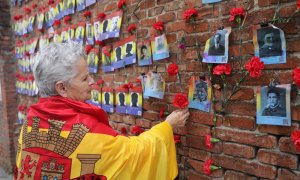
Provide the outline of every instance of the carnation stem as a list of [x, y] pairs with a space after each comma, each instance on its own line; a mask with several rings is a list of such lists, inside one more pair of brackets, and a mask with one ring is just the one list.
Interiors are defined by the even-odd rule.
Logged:
[[180, 92], [183, 93], [182, 84], [181, 85], [181, 80], [179, 72], [177, 74], [177, 79], [179, 80]]
[[[216, 128], [215, 128], [217, 123], [217, 119], [215, 105], [216, 101], [215, 103], [214, 88], [212, 88], [211, 91], [212, 98], [212, 102], [213, 118], [214, 126], [212, 130], [213, 132], [212, 131], [213, 136], [216, 136]], [[209, 79], [212, 84], [212, 64], [209, 64], [208, 62], [207, 67], [208, 65], [209, 75]]]

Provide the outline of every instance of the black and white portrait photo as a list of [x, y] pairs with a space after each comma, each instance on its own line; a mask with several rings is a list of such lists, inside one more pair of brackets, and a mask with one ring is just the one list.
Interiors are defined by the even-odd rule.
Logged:
[[257, 30], [257, 35], [259, 47], [259, 57], [264, 58], [262, 57], [280, 56], [282, 55], [282, 51], [281, 42], [280, 33], [279, 29], [269, 28], [265, 28]]
[[256, 91], [256, 105], [257, 109], [256, 113], [257, 119], [257, 124], [266, 124], [275, 125], [290, 126], [291, 124], [290, 96], [291, 86], [290, 84], [285, 84], [283, 85], [278, 85], [274, 87], [262, 86], [264, 87], [258, 87]]
[[225, 38], [221, 33], [217, 33], [211, 38], [210, 42], [210, 46], [208, 51], [208, 55], [213, 56], [223, 56], [225, 52]]
[[208, 87], [206, 82], [202, 80], [200, 80], [196, 82], [195, 86], [195, 90], [193, 100], [197, 102], [203, 102], [207, 101]]
[[277, 116], [284, 117], [286, 116], [285, 101], [285, 93], [287, 92], [284, 90], [286, 89], [273, 87], [274, 88], [268, 88], [266, 93], [264, 97], [261, 98], [265, 99], [266, 104], [262, 113], [262, 116]]

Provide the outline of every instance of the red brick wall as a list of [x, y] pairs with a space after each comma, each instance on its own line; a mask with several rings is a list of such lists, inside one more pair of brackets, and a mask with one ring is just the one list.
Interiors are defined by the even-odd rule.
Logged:
[[[176, 129], [174, 133], [182, 135], [182, 143], [177, 146], [179, 156], [178, 161], [180, 169], [180, 177], [185, 176], [189, 179], [208, 179], [213, 178], [236, 179], [255, 179], [259, 178], [274, 179], [297, 179], [300, 175], [299, 160], [298, 155], [289, 137], [292, 130], [299, 129], [300, 111], [299, 101], [294, 94], [291, 99], [292, 119], [292, 127], [256, 125], [255, 120], [256, 110], [254, 89], [259, 86], [268, 85], [270, 78], [277, 76], [281, 84], [287, 84], [292, 83], [291, 71], [300, 64], [300, 21], [299, 14], [284, 29], [287, 45], [287, 64], [266, 65], [261, 77], [255, 80], [248, 78], [242, 85], [242, 89], [233, 97], [234, 101], [228, 104], [226, 117], [217, 116], [216, 136], [223, 141], [214, 145], [213, 149], [209, 150], [205, 147], [205, 135], [211, 133], [213, 126], [213, 114], [191, 109], [191, 115], [185, 128]], [[157, 62], [158, 70], [163, 76], [167, 82], [165, 98], [161, 100], [152, 98], [143, 101], [143, 117], [137, 117], [113, 113], [109, 115], [113, 128], [119, 130], [124, 126], [129, 132], [132, 126], [137, 125], [147, 129], [160, 122], [159, 111], [161, 107], [165, 107], [170, 111], [175, 109], [172, 102], [175, 95], [180, 89], [176, 77], [169, 77], [166, 72], [167, 65], [171, 62], [179, 62], [180, 75], [184, 92], [188, 93], [188, 82], [191, 75], [207, 74], [208, 70], [206, 66], [194, 61], [197, 57], [195, 44], [197, 39], [201, 46], [201, 53], [203, 52], [205, 41], [221, 26], [227, 27], [232, 25], [232, 32], [229, 38], [230, 43], [229, 56], [239, 56], [239, 38], [243, 38], [242, 53], [244, 57], [253, 56], [254, 50], [252, 39], [252, 25], [257, 24], [265, 20], [272, 20], [277, 2], [276, 0], [250, 0], [251, 7], [243, 30], [239, 30], [236, 25], [228, 21], [230, 8], [241, 7], [244, 1], [230, 0], [208, 5], [201, 4], [201, 0], [143, 0], [136, 12], [138, 19], [131, 14], [139, 0], [127, 0], [128, 4], [122, 24], [121, 38], [107, 41], [105, 43], [113, 43], [128, 36], [126, 29], [128, 24], [135, 22], [138, 26], [138, 41], [142, 41], [155, 33], [151, 25], [159, 20], [165, 22], [165, 31], [169, 45], [171, 56], [164, 60]], [[125, 82], [125, 75], [128, 75], [128, 81], [134, 81], [139, 74], [154, 69], [154, 66], [146, 67], [139, 67], [134, 64], [123, 69], [108, 73], [99, 72], [95, 77], [97, 80], [100, 76], [106, 82], [116, 85]], [[108, 14], [117, 10], [117, 0], [103, 0], [88, 8], [92, 12], [94, 18], [100, 11]], [[195, 27], [186, 23], [183, 19], [183, 11], [194, 6], [199, 12]], [[279, 14], [283, 17], [289, 17], [296, 9], [296, 0], [289, 1], [284, 0], [280, 7]], [[205, 160], [213, 158], [216, 164], [224, 168], [216, 171], [210, 176], [205, 175], [203, 166]], [[182, 53], [178, 48], [178, 42], [185, 35], [187, 48]], [[84, 19], [81, 13], [72, 14], [72, 24]], [[34, 0], [24, 5], [30, 7], [34, 3], [46, 6], [47, 2]], [[12, 14], [24, 13], [22, 8], [15, 7], [11, 9]], [[232, 75], [229, 79], [230, 83], [237, 79], [237, 75]], [[35, 36], [39, 36], [40, 33], [36, 32], [29, 35], [28, 39]], [[286, 24], [277, 24], [278, 27], [284, 27]], [[9, 105], [10, 110], [15, 110], [14, 106]], [[216, 91], [216, 99], [221, 95]], [[66, 25], [62, 24], [61, 29]]]
[[11, 171], [15, 156], [15, 147], [14, 145], [16, 116], [17, 110], [17, 100], [15, 90], [15, 71], [16, 67], [15, 60], [13, 57], [13, 51], [14, 47], [13, 38], [13, 34], [10, 25], [10, 16], [9, 5], [8, 1], [1, 0], [0, 3], [0, 86], [1, 90], [0, 97], [1, 95], [0, 102], [0, 166], [6, 170]]

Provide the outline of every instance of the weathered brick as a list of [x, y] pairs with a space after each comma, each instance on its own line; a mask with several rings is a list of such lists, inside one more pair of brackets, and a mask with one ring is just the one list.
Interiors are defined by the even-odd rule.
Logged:
[[224, 154], [232, 156], [240, 157], [250, 159], [255, 157], [255, 148], [250, 146], [242, 145], [234, 143], [223, 143], [223, 150]]
[[268, 164], [275, 165], [292, 169], [296, 169], [298, 161], [296, 160], [298, 159], [297, 156], [279, 152], [275, 152], [271, 150], [263, 149], [259, 149], [257, 154], [257, 158], [260, 162]]

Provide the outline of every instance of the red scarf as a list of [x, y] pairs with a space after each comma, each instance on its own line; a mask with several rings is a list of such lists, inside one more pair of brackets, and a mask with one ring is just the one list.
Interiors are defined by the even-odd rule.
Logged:
[[106, 113], [101, 109], [95, 106], [82, 102], [59, 96], [51, 96], [53, 97], [40, 98], [38, 103], [30, 106], [29, 111], [27, 116], [28, 122], [28, 126], [32, 126], [32, 118], [36, 117], [40, 118], [39, 128], [43, 128], [48, 129], [49, 125], [48, 119], [55, 120], [65, 121], [66, 123], [62, 126], [62, 131], [70, 131], [74, 124], [82, 123], [90, 129], [89, 132], [92, 133], [97, 133], [106, 134], [115, 136], [119, 134], [111, 128], [108, 122], [108, 118]]

